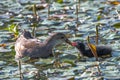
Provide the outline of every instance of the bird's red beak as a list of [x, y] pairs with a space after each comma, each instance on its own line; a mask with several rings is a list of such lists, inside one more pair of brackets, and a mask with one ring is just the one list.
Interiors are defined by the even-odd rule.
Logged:
[[77, 42], [71, 42], [72, 47], [73, 46], [76, 46], [77, 44]]

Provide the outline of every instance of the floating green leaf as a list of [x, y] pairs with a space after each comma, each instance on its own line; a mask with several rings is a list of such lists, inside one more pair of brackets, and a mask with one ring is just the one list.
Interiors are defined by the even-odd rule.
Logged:
[[59, 3], [63, 3], [63, 0], [55, 0], [55, 2]]
[[116, 28], [120, 28], [120, 23], [116, 23], [112, 25], [115, 27]]
[[99, 15], [97, 16], [97, 20], [99, 20], [103, 17], [100, 15]]
[[69, 60], [65, 60], [62, 62], [67, 63], [68, 63], [72, 65], [72, 66], [76, 66], [76, 65], [73, 61]]
[[17, 37], [19, 33], [18, 30], [18, 24], [11, 24], [8, 28], [8, 30], [14, 34], [15, 38]]

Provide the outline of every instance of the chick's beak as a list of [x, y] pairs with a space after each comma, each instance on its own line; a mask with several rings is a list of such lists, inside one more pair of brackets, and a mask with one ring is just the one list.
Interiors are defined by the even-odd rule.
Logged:
[[72, 47], [73, 46], [76, 46], [78, 44], [75, 42], [71, 42]]

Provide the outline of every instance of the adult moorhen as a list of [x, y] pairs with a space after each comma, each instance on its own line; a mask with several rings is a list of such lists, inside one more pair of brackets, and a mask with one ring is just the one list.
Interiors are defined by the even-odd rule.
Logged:
[[16, 41], [15, 46], [16, 55], [15, 56], [16, 59], [23, 58], [21, 57], [27, 56], [31, 58], [45, 58], [49, 57], [52, 53], [52, 50], [56, 45], [61, 44], [65, 42], [69, 44], [71, 44], [71, 43], [66, 36], [62, 33], [53, 33], [49, 38], [42, 42], [37, 39], [32, 37], [31, 33], [28, 31], [24, 31]]
[[65, 42], [69, 44], [71, 44], [71, 43], [66, 36], [62, 33], [53, 33], [49, 38], [42, 42], [37, 39], [33, 37], [29, 31], [24, 31], [19, 37], [16, 41], [15, 46], [16, 56], [15, 54], [15, 59], [18, 59], [18, 63], [20, 74], [20, 79], [24, 79], [23, 78], [21, 71], [21, 64], [19, 59], [23, 57], [27, 56], [33, 59], [36, 58], [45, 58], [49, 57], [52, 53], [52, 50], [56, 45], [61, 44]]
[[[89, 48], [87, 50], [84, 43], [78, 41], [76, 42], [72, 42], [72, 46], [75, 46], [80, 52], [83, 56], [90, 57], [94, 57], [93, 53], [92, 52]], [[100, 57], [107, 56], [107, 55], [111, 56], [112, 48], [107, 46], [99, 45], [97, 46], [96, 47], [98, 57]]]

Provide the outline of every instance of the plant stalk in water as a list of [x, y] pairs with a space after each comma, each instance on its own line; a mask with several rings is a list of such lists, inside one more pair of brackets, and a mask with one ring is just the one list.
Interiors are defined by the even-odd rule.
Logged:
[[[33, 18], [34, 16], [37, 20], [37, 15], [38, 17], [36, 9], [36, 4], [34, 4], [33, 7]], [[36, 36], [35, 32], [37, 25], [37, 23], [33, 23], [32, 35], [35, 37]]]
[[[96, 59], [96, 61], [100, 61], [98, 59], [98, 57], [96, 48], [97, 47], [90, 44], [89, 35], [87, 39], [88, 47], [89, 47], [93, 54]], [[100, 67], [99, 69], [99, 64], [96, 65], [96, 66], [98, 70], [98, 73], [101, 74]]]
[[33, 6], [33, 10], [34, 16], [38, 17], [37, 16], [36, 5], [35, 3]]
[[78, 0], [78, 12], [80, 9], [80, 0]]
[[23, 80], [24, 79], [23, 75], [21, 71], [21, 63], [19, 59], [18, 61], [18, 65], [20, 77], [20, 80]]
[[76, 3], [76, 21], [77, 23], [76, 28], [78, 28], [78, 5]]
[[50, 0], [48, 2], [48, 20], [50, 17]]
[[88, 35], [87, 40], [88, 46], [96, 59], [96, 61], [98, 61], [98, 57], [96, 49], [96, 46], [92, 45], [90, 42], [89, 36]]
[[99, 35], [98, 26], [96, 26], [96, 45], [98, 45], [98, 41]]

